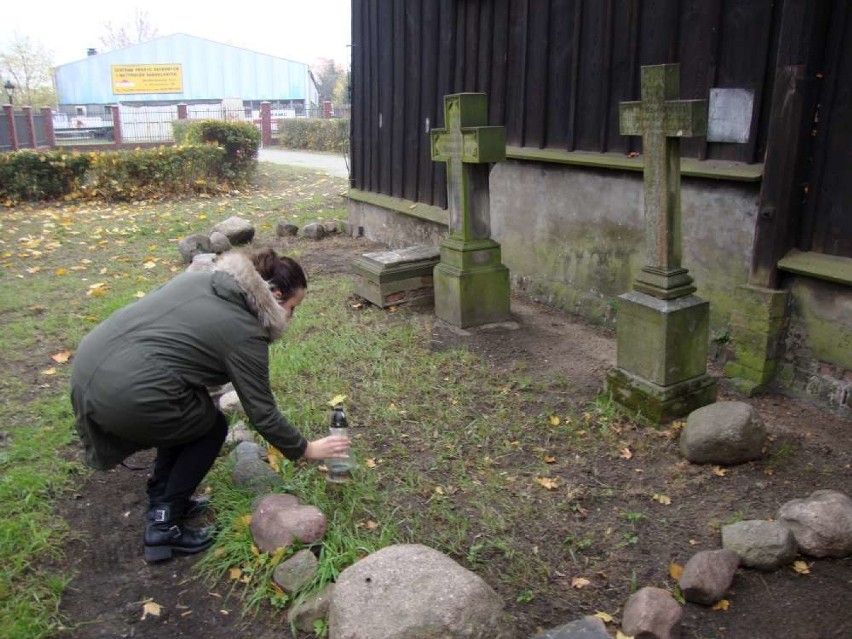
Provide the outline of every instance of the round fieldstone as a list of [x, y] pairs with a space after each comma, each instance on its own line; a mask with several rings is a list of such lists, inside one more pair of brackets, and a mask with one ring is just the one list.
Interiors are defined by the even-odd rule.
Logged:
[[231, 243], [227, 236], [217, 231], [213, 231], [209, 236], [210, 244], [212, 252], [219, 254], [229, 251], [232, 247]]
[[795, 557], [797, 548], [795, 538], [791, 532], [776, 522], [757, 520], [747, 520], [728, 525], [722, 527], [722, 544], [724, 549], [732, 551], [740, 557], [743, 566], [770, 571], [791, 563]]
[[777, 514], [778, 523], [791, 531], [801, 552], [814, 557], [830, 557], [841, 558], [852, 554], [852, 499], [841, 492], [830, 490], [817, 490], [806, 499], [794, 499], [783, 504]]
[[340, 574], [336, 583], [329, 612], [329, 639], [387, 639], [393, 637], [409, 639], [507, 639], [516, 637], [514, 628], [504, 614], [502, 600], [484, 580], [440, 552], [422, 545], [396, 545], [387, 547], [351, 565]]
[[185, 264], [190, 264], [195, 256], [204, 253], [212, 253], [209, 237], [200, 234], [185, 237], [180, 240], [178, 244], [178, 248], [181, 256]]
[[282, 221], [277, 224], [276, 231], [276, 235], [279, 237], [292, 237], [297, 235], [299, 230], [298, 226], [292, 223]]
[[319, 223], [311, 223], [303, 227], [302, 232], [305, 238], [316, 240], [321, 240], [327, 235], [324, 226]]
[[714, 403], [694, 411], [688, 416], [686, 426], [680, 436], [680, 450], [684, 457], [692, 463], [707, 464], [732, 465], [758, 459], [762, 456], [766, 440], [766, 432], [760, 416], [749, 404], [742, 402], [728, 401]]
[[237, 216], [232, 216], [213, 227], [212, 232], [219, 232], [226, 236], [231, 245], [237, 245], [249, 243], [253, 240], [255, 233], [255, 228], [250, 222]]

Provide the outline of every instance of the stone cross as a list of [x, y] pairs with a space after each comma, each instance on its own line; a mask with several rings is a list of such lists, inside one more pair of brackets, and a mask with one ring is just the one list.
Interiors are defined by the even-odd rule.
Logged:
[[707, 100], [678, 100], [679, 88], [679, 63], [641, 67], [641, 101], [620, 103], [620, 131], [622, 135], [641, 135], [643, 142], [644, 168], [644, 211], [646, 231], [646, 262], [634, 285], [635, 289], [660, 299], [670, 299], [688, 295], [695, 291], [691, 277], [681, 263], [680, 156], [680, 138], [706, 135], [707, 126]]
[[448, 206], [450, 219], [449, 226], [450, 234], [464, 241], [490, 238], [488, 164], [504, 160], [506, 147], [505, 130], [503, 126], [487, 126], [487, 95], [479, 93], [459, 93], [445, 96], [444, 109], [444, 128], [431, 131], [431, 160], [447, 163]]

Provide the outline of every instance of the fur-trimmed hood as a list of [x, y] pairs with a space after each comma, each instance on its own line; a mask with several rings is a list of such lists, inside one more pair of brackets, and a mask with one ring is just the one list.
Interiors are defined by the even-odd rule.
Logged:
[[284, 335], [289, 322], [289, 315], [279, 304], [267, 284], [254, 267], [250, 259], [244, 254], [237, 252], [230, 252], [216, 260], [214, 270], [223, 272], [232, 276], [244, 294], [249, 307], [269, 334], [270, 341], [275, 341]]

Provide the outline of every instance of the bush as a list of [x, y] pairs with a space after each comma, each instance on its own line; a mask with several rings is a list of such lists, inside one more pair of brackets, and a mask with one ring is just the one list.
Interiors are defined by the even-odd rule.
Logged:
[[197, 125], [198, 121], [186, 120], [172, 120], [173, 137], [176, 145], [183, 145], [188, 143], [187, 140], [190, 130], [193, 125]]
[[201, 120], [190, 123], [183, 132], [180, 127], [174, 128], [177, 142], [179, 134], [183, 140], [178, 143], [199, 144], [209, 144], [214, 143], [223, 148], [226, 156], [226, 178], [236, 182], [245, 182], [250, 179], [257, 165], [256, 161], [261, 139], [260, 131], [255, 125], [245, 122], [233, 122], [214, 120]]
[[279, 140], [282, 146], [294, 149], [305, 149], [319, 151], [331, 151], [347, 153], [349, 145], [349, 119], [319, 119], [289, 118], [278, 120]]
[[196, 146], [164, 147], [152, 149], [101, 153], [94, 156], [82, 190], [86, 195], [111, 200], [130, 200], [192, 194], [213, 191], [220, 187], [226, 172], [225, 149], [211, 145], [194, 145]]
[[32, 200], [46, 200], [60, 198], [75, 191], [92, 162], [93, 154], [87, 153], [70, 153], [59, 151], [44, 152], [24, 150], [15, 152], [0, 154], [0, 200], [12, 202]]
[[256, 160], [261, 134], [251, 123], [204, 120], [200, 121], [182, 121], [174, 125], [175, 137], [188, 145], [126, 151], [112, 151], [83, 153], [24, 151], [0, 154], [0, 202], [11, 204], [20, 201], [48, 200], [64, 197], [96, 197], [112, 200], [144, 199], [207, 192], [246, 182], [251, 178], [257, 164]]

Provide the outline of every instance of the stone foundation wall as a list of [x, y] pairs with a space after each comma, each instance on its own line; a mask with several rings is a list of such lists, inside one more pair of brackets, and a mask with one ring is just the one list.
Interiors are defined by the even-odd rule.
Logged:
[[[491, 174], [492, 235], [502, 245], [503, 261], [511, 270], [514, 284], [545, 303], [579, 315], [593, 322], [614, 325], [617, 308], [617, 296], [632, 289], [633, 279], [646, 261], [643, 212], [643, 179], [641, 173], [532, 162], [507, 161], [497, 164]], [[726, 329], [737, 300], [736, 286], [747, 283], [760, 183], [741, 183], [700, 178], [682, 178], [682, 206], [683, 263], [695, 280], [697, 295], [711, 302], [711, 336]]]
[[777, 384], [808, 396], [818, 402], [845, 409], [852, 409], [852, 286], [791, 275], [787, 284], [791, 295], [789, 322], [784, 343], [784, 351], [777, 377]]

